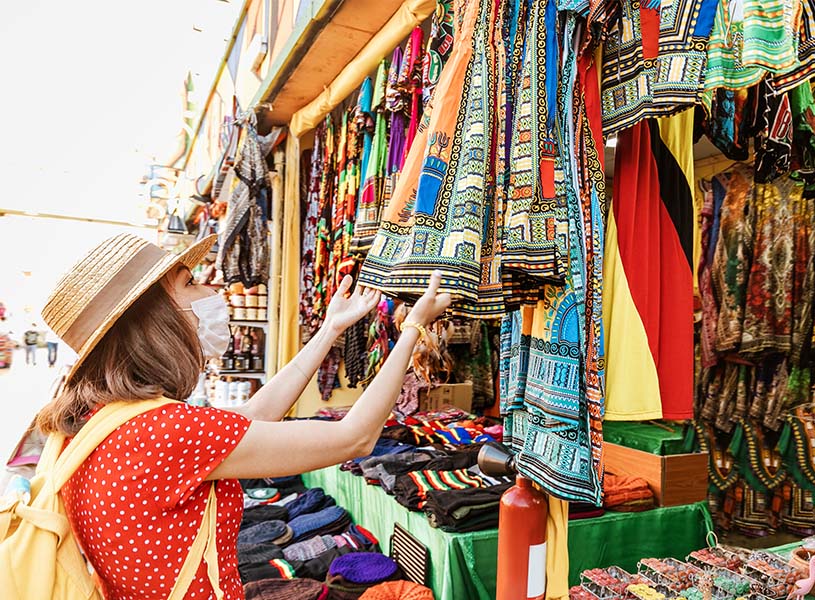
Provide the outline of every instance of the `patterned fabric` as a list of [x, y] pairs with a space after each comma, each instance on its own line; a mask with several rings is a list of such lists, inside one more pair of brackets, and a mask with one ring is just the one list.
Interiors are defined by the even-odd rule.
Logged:
[[713, 278], [713, 287], [720, 304], [716, 340], [716, 349], [720, 354], [736, 350], [741, 338], [747, 280], [750, 266], [749, 258], [752, 254], [753, 227], [751, 203], [753, 192], [753, 175], [747, 167], [739, 166], [729, 175], [726, 194], [721, 209], [719, 239], [714, 253]]
[[331, 296], [331, 278], [329, 269], [331, 256], [331, 228], [332, 208], [335, 191], [335, 156], [334, 151], [336, 140], [333, 120], [329, 114], [325, 121], [325, 135], [323, 149], [323, 166], [320, 183], [317, 230], [314, 263], [314, 285], [315, 291], [313, 309], [314, 318], [321, 324]]
[[791, 90], [802, 83], [807, 82], [815, 75], [815, 0], [803, 0], [801, 4], [802, 10], [800, 21], [796, 28], [798, 33], [798, 51], [796, 65], [788, 72], [770, 77], [769, 83], [775, 92], [779, 93]]
[[746, 286], [746, 295], [740, 351], [742, 355], [760, 356], [772, 353], [786, 354], [791, 349], [792, 319], [793, 274], [795, 267], [795, 227], [794, 213], [799, 212], [802, 201], [803, 185], [787, 176], [772, 183], [755, 185], [752, 202], [754, 213], [754, 235], [752, 259]]
[[[546, 44], [528, 43], [555, 34], [555, 11], [554, 0], [532, 3], [524, 58], [512, 127], [512, 141], [508, 163], [510, 174], [504, 226], [503, 252], [501, 265], [506, 298], [511, 305], [524, 300], [535, 302], [543, 279], [564, 281], [568, 250], [568, 225], [565, 198], [563, 165], [554, 127], [556, 99], [550, 98], [549, 89], [555, 86], [559, 71], [557, 67], [556, 42], [548, 39]], [[546, 54], [555, 48], [554, 60]]]
[[432, 20], [431, 31], [422, 65], [422, 96], [423, 104], [427, 105], [439, 81], [443, 68], [450, 56], [453, 49], [455, 30], [454, 19], [453, 0], [439, 0]]
[[813, 176], [809, 175], [803, 182], [804, 188], [800, 201], [793, 207], [794, 255], [794, 269], [792, 291], [793, 314], [790, 358], [792, 365], [800, 365], [813, 348], [811, 333], [814, 327], [813, 302], [815, 302], [815, 189], [813, 189]]
[[496, 261], [487, 264], [482, 275], [482, 256], [493, 251], [490, 235], [496, 229], [497, 217], [490, 207], [493, 199], [490, 191], [491, 139], [494, 115], [491, 106], [495, 82], [493, 50], [490, 39], [493, 15], [487, 0], [468, 2], [461, 29], [451, 57], [443, 72], [433, 99], [429, 102], [415, 140], [360, 275], [360, 282], [390, 294], [412, 298], [424, 292], [432, 270], [442, 270], [441, 290], [451, 292], [457, 301], [452, 312], [467, 316], [494, 316], [502, 312], [501, 291]]
[[372, 91], [371, 106], [371, 114], [375, 114], [375, 124], [371, 150], [363, 177], [354, 233], [350, 252], [361, 260], [369, 250], [374, 235], [379, 225], [382, 207], [387, 154], [387, 122], [385, 114], [385, 97], [387, 82], [387, 64], [384, 60], [380, 63]]
[[[399, 160], [399, 165], [397, 170], [401, 171], [403, 165], [410, 147], [414, 141], [422, 108], [421, 100], [422, 92], [422, 63], [420, 55], [422, 46], [423, 30], [418, 25], [413, 31], [406, 46], [404, 60], [399, 76], [398, 84], [408, 99], [407, 104], [410, 110], [410, 117], [409, 124], [406, 134], [403, 152]], [[393, 135], [393, 127], [390, 134]]]
[[603, 130], [606, 135], [622, 130], [649, 116], [667, 116], [694, 104], [699, 96], [707, 62], [706, 45], [711, 35], [718, 0], [670, 0], [657, 5], [636, 1], [622, 3], [622, 18], [612, 31], [604, 50], [602, 84]]
[[267, 234], [267, 213], [268, 193], [266, 177], [268, 170], [258, 137], [255, 111], [249, 111], [242, 121], [243, 132], [239, 158], [234, 168], [238, 182], [229, 198], [226, 220], [220, 232], [219, 241], [219, 250], [216, 267], [222, 270], [226, 284], [242, 282], [247, 288], [268, 282], [269, 266], [269, 246]]
[[324, 157], [322, 147], [325, 134], [324, 125], [320, 124], [315, 133], [310, 163], [307, 196], [305, 200], [306, 207], [303, 227], [301, 273], [300, 322], [304, 329], [304, 341], [308, 341], [319, 325], [314, 321], [314, 313], [313, 309], [315, 292], [314, 271], [315, 251], [317, 244], [317, 226], [319, 211], [319, 203], [321, 175]]
[[701, 185], [704, 193], [704, 202], [700, 217], [702, 249], [698, 271], [699, 291], [702, 307], [702, 316], [701, 331], [699, 336], [702, 368], [714, 367], [719, 359], [715, 351], [716, 325], [718, 318], [718, 305], [713, 294], [712, 279], [712, 273], [713, 251], [716, 245], [712, 243], [715, 214], [719, 212], [724, 194], [720, 184], [715, 181], [703, 181]]
[[[708, 63], [704, 90], [709, 91], [722, 87], [735, 90], [749, 87], [756, 84], [769, 73], [781, 75], [795, 68], [798, 62], [797, 55], [798, 37], [796, 33], [800, 25], [796, 17], [797, 2], [782, 0], [733, 0], [719, 3], [708, 47]], [[792, 79], [786, 79], [782, 86], [788, 89]]]

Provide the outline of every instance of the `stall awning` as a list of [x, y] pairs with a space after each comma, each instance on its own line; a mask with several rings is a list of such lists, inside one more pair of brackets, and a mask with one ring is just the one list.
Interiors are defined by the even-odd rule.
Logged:
[[272, 108], [261, 116], [266, 126], [288, 124], [297, 113], [308, 106], [309, 110], [300, 113], [292, 129], [296, 136], [313, 127], [315, 123], [357, 88], [369, 72], [419, 24], [432, 14], [436, 7], [436, 0], [358, 0], [342, 2], [335, 0], [325, 0], [310, 19], [296, 27], [280, 56], [269, 72], [255, 99], [255, 103], [269, 103]]

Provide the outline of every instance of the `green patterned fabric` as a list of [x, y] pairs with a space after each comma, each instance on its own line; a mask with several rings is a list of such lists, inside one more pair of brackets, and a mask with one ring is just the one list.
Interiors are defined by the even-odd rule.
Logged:
[[[332, 467], [303, 475], [305, 486], [322, 488], [350, 513], [354, 521], [372, 532], [379, 540], [383, 552], [389, 553], [394, 524], [398, 522], [430, 550], [431, 562], [428, 585], [433, 591], [437, 600], [490, 600], [496, 597], [497, 529], [461, 534], [451, 534], [432, 528], [422, 512], [410, 512], [398, 504], [379, 487], [367, 485], [362, 478]], [[600, 518], [570, 521], [569, 528], [570, 585], [578, 584], [581, 571], [591, 568], [616, 565], [629, 570], [636, 570], [637, 561], [644, 557], [670, 557], [683, 558], [692, 551], [704, 547], [706, 535], [712, 528], [712, 521], [705, 502], [689, 505], [657, 509], [639, 513], [609, 513]]]

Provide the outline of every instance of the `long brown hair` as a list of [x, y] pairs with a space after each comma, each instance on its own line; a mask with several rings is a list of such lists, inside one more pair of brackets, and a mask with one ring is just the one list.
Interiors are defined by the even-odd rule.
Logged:
[[151, 399], [161, 396], [182, 400], [188, 397], [195, 388], [204, 361], [197, 333], [166, 289], [167, 282], [162, 280], [150, 287], [117, 321], [88, 356], [57, 397], [37, 415], [36, 425], [44, 433], [59, 431], [71, 436], [77, 433], [93, 409], [118, 400], [131, 401]]

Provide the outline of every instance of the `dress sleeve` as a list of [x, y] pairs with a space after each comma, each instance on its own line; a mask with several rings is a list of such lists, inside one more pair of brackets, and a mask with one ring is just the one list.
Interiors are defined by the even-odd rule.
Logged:
[[251, 421], [242, 415], [220, 409], [195, 407], [180, 403], [164, 406], [139, 416], [122, 426], [107, 458], [114, 463], [122, 461], [121, 475], [144, 482], [147, 492], [166, 510], [171, 510], [186, 502], [215, 468], [219, 466], [238, 444], [247, 431]]

